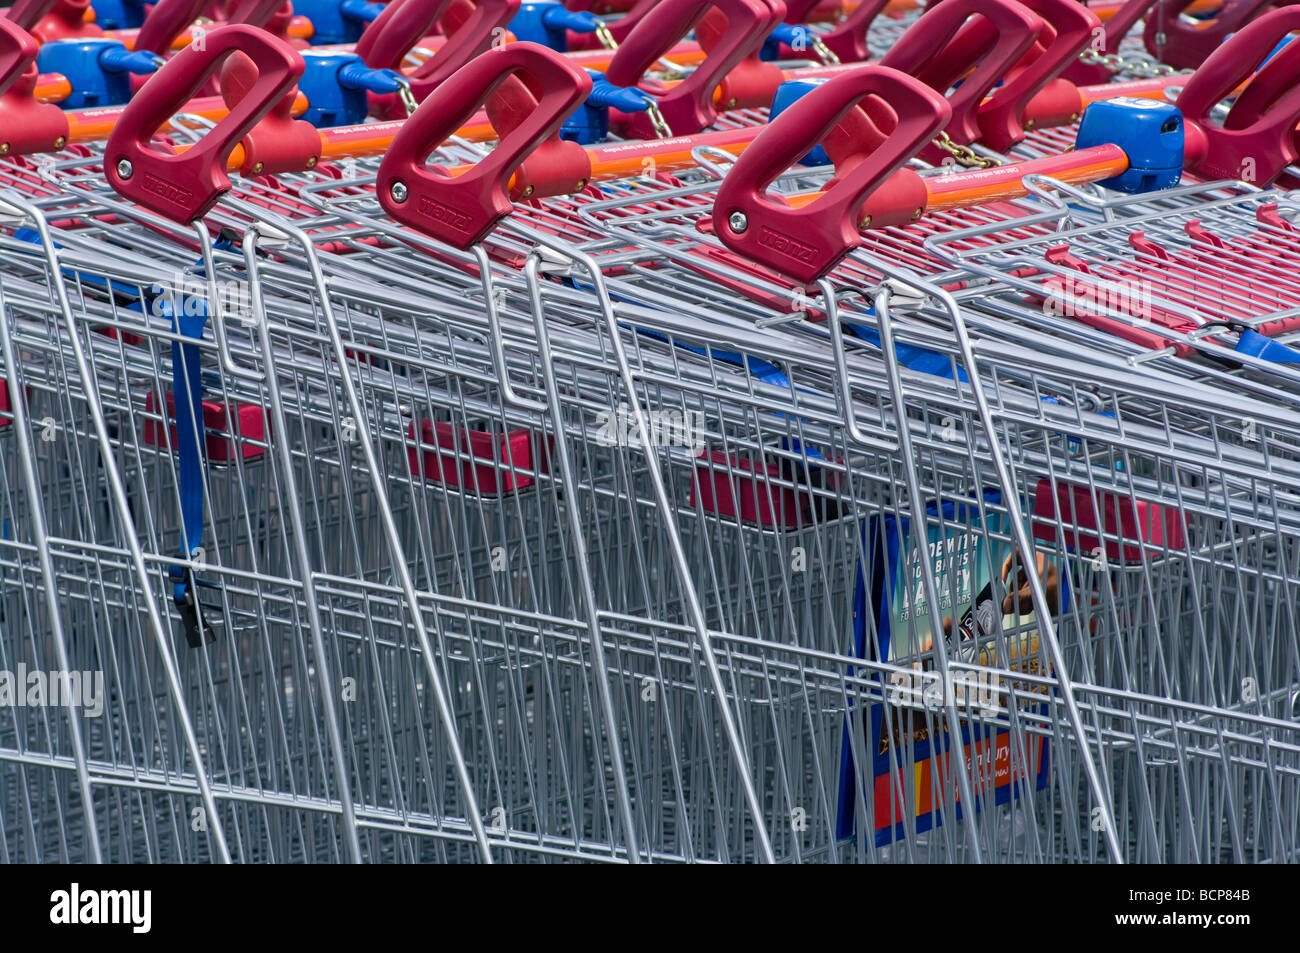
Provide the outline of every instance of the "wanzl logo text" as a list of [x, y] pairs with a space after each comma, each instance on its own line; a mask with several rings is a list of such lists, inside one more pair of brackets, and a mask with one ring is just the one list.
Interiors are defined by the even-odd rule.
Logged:
[[805, 244], [790, 236], [767, 227], [762, 227], [759, 238], [760, 243], [771, 248], [784, 255], [801, 262], [810, 262], [817, 249], [813, 246]]
[[461, 231], [465, 231], [470, 221], [470, 216], [463, 213], [451, 207], [427, 197], [419, 197], [419, 209], [422, 214], [451, 226]]
[[152, 174], [146, 174], [143, 179], [143, 185], [146, 190], [167, 200], [179, 203], [187, 200], [191, 197], [192, 192], [164, 180]]

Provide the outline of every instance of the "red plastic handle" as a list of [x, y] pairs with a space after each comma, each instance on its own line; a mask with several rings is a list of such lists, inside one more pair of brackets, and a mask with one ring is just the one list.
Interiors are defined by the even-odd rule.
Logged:
[[[881, 66], [865, 66], [840, 74], [802, 97], [761, 132], [724, 178], [714, 206], [713, 227], [726, 246], [795, 279], [809, 283], [822, 277], [859, 243], [865, 205], [872, 194], [942, 128], [952, 113], [943, 97], [913, 77]], [[870, 96], [879, 97], [895, 114], [898, 122], [879, 146], [834, 183], [822, 196], [799, 209], [765, 192], [771, 183], [824, 138], [857, 103]], [[898, 191], [889, 207], [872, 209], [873, 226], [909, 222], [925, 204], [926, 190], [923, 181], [908, 169], [896, 176]]]
[[[180, 51], [150, 79], [124, 110], [108, 140], [105, 152], [105, 175], [119, 194], [181, 223], [188, 223], [206, 214], [231, 184], [225, 170], [229, 155], [244, 136], [293, 89], [305, 68], [302, 58], [290, 45], [258, 28], [245, 25], [229, 25], [206, 34], [203, 50], [191, 45]], [[149, 143], [155, 132], [190, 100], [233, 52], [243, 52], [257, 68], [257, 80], [247, 94], [202, 139], [182, 154], [165, 153]]]
[[382, 69], [399, 69], [405, 57], [422, 38], [432, 33], [435, 25], [452, 0], [391, 0], [377, 18], [368, 25], [356, 43], [355, 50], [368, 67]]
[[[743, 59], [723, 77], [710, 101], [722, 103], [726, 109], [765, 107], [769, 106], [777, 89], [786, 77], [784, 73], [776, 64], [763, 61], [760, 54], [765, 41], [754, 43]], [[726, 35], [729, 21], [727, 15], [715, 6], [702, 17], [695, 27], [695, 39], [706, 53], [712, 55]], [[781, 23], [787, 12], [783, 0], [764, 0], [770, 10], [764, 34], [768, 34]], [[630, 122], [646, 127], [646, 119], [642, 116]], [[622, 121], [625, 127], [630, 124], [626, 117]]]
[[431, 57], [410, 74], [412, 90], [417, 100], [421, 101], [449, 77], [495, 43], [498, 47], [506, 26], [518, 11], [519, 0], [453, 0], [440, 19], [441, 31], [448, 41]]
[[[872, 56], [867, 40], [868, 33], [875, 20], [888, 6], [891, 0], [863, 0], [847, 17], [837, 23], [832, 29], [818, 34], [818, 38], [844, 63], [868, 61]], [[795, 25], [806, 23], [816, 10], [823, 6], [823, 0], [788, 0], [785, 23]]]
[[15, 0], [7, 12], [7, 18], [24, 30], [32, 30], [55, 6], [60, 0]]
[[[1043, 19], [1014, 0], [945, 0], [927, 11], [903, 34], [879, 64], [916, 76], [936, 91], [947, 94], [953, 117], [946, 131], [956, 143], [965, 144], [976, 141], [981, 133], [976, 113], [985, 97], [1033, 44], [1045, 26]], [[961, 85], [948, 94], [958, 81]]]
[[[1146, 17], [1144, 42], [1148, 51], [1168, 65], [1181, 69], [1196, 69], [1221, 47], [1228, 35], [1239, 31], [1253, 19], [1272, 0], [1225, 0], [1220, 10], [1210, 21], [1188, 22], [1179, 17], [1196, 0], [1158, 0]], [[1162, 32], [1165, 38], [1163, 50], [1158, 41]]]
[[[1096, 53], [1108, 55], [1118, 53], [1120, 44], [1132, 29], [1143, 17], [1155, 0], [1127, 0], [1099, 29], [1095, 29], [1091, 44]], [[1077, 62], [1067, 68], [1062, 77], [1079, 86], [1109, 83], [1115, 71], [1102, 64]]]
[[[763, 0], [662, 0], [632, 30], [607, 67], [606, 76], [610, 83], [624, 87], [637, 85], [646, 71], [684, 37], [689, 30], [711, 10], [716, 9], [726, 18], [726, 27], [718, 37], [707, 57], [687, 79], [668, 91], [646, 90], [655, 94], [660, 111], [674, 135], [692, 134], [712, 124], [718, 114], [712, 97], [722, 82], [748, 55], [757, 52], [779, 20], [771, 6]], [[621, 117], [618, 131], [631, 137], [653, 138], [655, 133], [648, 116], [642, 112]]]
[[34, 96], [39, 77], [36, 61], [38, 42], [11, 19], [0, 18], [0, 154], [21, 155], [59, 150], [66, 144], [69, 131], [67, 117], [57, 105], [38, 102]]
[[1059, 76], [1091, 42], [1095, 30], [1100, 28], [1100, 19], [1076, 0], [1020, 0], [1021, 4], [1044, 19], [1046, 25], [1033, 47], [1009, 73], [1002, 83], [976, 111], [984, 143], [995, 150], [1005, 151], [1025, 137], [1024, 116], [1030, 100], [1051, 82], [1068, 83]]
[[[564, 121], [583, 103], [592, 89], [589, 75], [558, 53], [534, 43], [521, 42], [489, 50], [471, 61], [431, 93], [395, 136], [378, 171], [376, 188], [381, 204], [392, 217], [446, 243], [462, 249], [480, 241], [512, 208], [508, 191], [512, 174], [543, 144], [587, 165], [575, 173], [570, 189], [581, 189], [590, 175], [590, 163], [580, 145], [553, 139]], [[455, 177], [426, 163], [431, 152], [457, 131], [507, 79], [523, 83], [536, 99], [531, 112], [511, 116], [519, 121], [508, 131], [497, 128], [501, 138], [494, 151], [472, 168]]]
[[193, 24], [203, 13], [209, 0], [158, 0], [146, 17], [139, 30], [134, 45], [135, 50], [152, 52], [164, 56], [168, 55], [176, 38]]
[[261, 27], [265, 27], [285, 6], [289, 6], [289, 13], [292, 17], [292, 8], [288, 0], [242, 0], [233, 5], [225, 21], [230, 24], [244, 24]]
[[[1241, 29], [1206, 60], [1188, 81], [1177, 101], [1186, 121], [1188, 171], [1204, 178], [1250, 179], [1260, 184], [1270, 181], [1297, 158], [1295, 134], [1300, 118], [1300, 85], [1295, 81], [1300, 72], [1300, 42], [1289, 43], [1260, 69], [1260, 63], [1289, 32], [1300, 29], [1300, 6], [1272, 10]], [[1250, 77], [1250, 81], [1237, 97], [1222, 125], [1211, 118], [1211, 110]]]
[[786, 0], [786, 14], [784, 22], [788, 24], [797, 25], [805, 23], [816, 8], [822, 4], [823, 0]]
[[[520, 0], [393, 0], [374, 22], [369, 25], [356, 45], [356, 51], [367, 65], [376, 68], [400, 69], [405, 57], [419, 41], [439, 27], [448, 40], [436, 53], [408, 76], [415, 99], [420, 102], [450, 76], [504, 36], [505, 28], [518, 10]], [[373, 115], [384, 118], [405, 118], [407, 113], [396, 95], [371, 96]]]
[[[301, 172], [315, 167], [320, 157], [322, 142], [320, 133], [311, 123], [292, 118], [292, 109], [299, 91], [292, 89], [272, 106], [242, 140], [244, 162], [240, 169], [241, 176], [272, 175], [283, 172]], [[221, 69], [220, 90], [228, 109], [254, 93], [259, 76], [257, 68], [251, 59], [240, 52], [227, 57]]]
[[[100, 37], [104, 32], [98, 25], [85, 21], [85, 15], [91, 7], [91, 0], [59, 0], [38, 20], [27, 28], [40, 43], [62, 39]], [[28, 19], [28, 15], [24, 12], [23, 19]]]
[[39, 49], [36, 40], [17, 23], [8, 19], [0, 18], [0, 95], [4, 94], [29, 68], [35, 62]]
[[864, 0], [851, 14], [832, 29], [821, 36], [822, 42], [843, 62], [863, 62], [871, 58], [871, 52], [867, 40], [870, 29], [878, 17], [888, 6], [890, 0]]
[[[609, 23], [608, 28], [610, 33], [619, 45], [623, 43], [637, 25], [661, 0], [638, 0], [630, 8], [626, 14], [617, 20]], [[570, 5], [569, 9], [578, 9]]]

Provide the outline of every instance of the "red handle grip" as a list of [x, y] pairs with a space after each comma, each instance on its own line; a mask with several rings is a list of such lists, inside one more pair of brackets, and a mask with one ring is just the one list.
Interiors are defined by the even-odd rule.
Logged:
[[38, 102], [34, 97], [39, 76], [35, 60], [38, 49], [37, 41], [12, 20], [0, 18], [0, 155], [22, 155], [60, 150], [66, 143], [69, 131], [67, 117], [57, 105]]
[[867, 40], [870, 29], [877, 18], [888, 6], [890, 0], [864, 0], [853, 12], [831, 30], [821, 35], [822, 42], [843, 62], [865, 62], [871, 58], [871, 52]]
[[355, 50], [368, 67], [382, 69], [399, 69], [406, 55], [423, 37], [431, 34], [435, 25], [452, 0], [391, 0], [377, 18], [368, 25], [356, 43]]
[[12, 20], [0, 18], [0, 95], [4, 94], [28, 69], [35, 61], [38, 54], [39, 47], [35, 39], [23, 28]]
[[[450, 76], [491, 46], [498, 45], [507, 25], [518, 10], [518, 0], [394, 0], [366, 30], [355, 48], [367, 66], [399, 70], [405, 57], [416, 44], [438, 26], [448, 41], [408, 76], [415, 99], [420, 102]], [[403, 120], [407, 114], [397, 95], [371, 96], [373, 116]]]
[[230, 24], [244, 24], [261, 27], [265, 27], [284, 7], [289, 6], [288, 14], [292, 17], [292, 7], [288, 0], [241, 0], [232, 7], [225, 21]]
[[[1181, 69], [1196, 69], [1223, 44], [1228, 35], [1239, 31], [1273, 0], [1225, 0], [1220, 10], [1211, 20], [1195, 23], [1182, 20], [1179, 16], [1196, 0], [1158, 0], [1147, 15], [1143, 41], [1148, 51], [1168, 65]], [[1161, 32], [1166, 40], [1162, 48], [1159, 42]]]
[[[184, 224], [205, 215], [231, 185], [225, 168], [231, 152], [244, 136], [292, 90], [305, 69], [301, 56], [285, 42], [251, 25], [230, 25], [208, 32], [202, 51], [191, 44], [166, 63], [137, 94], [123, 112], [105, 147], [105, 173], [108, 180], [121, 195]], [[180, 155], [165, 153], [149, 143], [155, 132], [190, 100], [233, 52], [243, 52], [257, 68], [257, 79], [246, 96], [197, 143]]]
[[[981, 132], [976, 113], [985, 97], [1031, 46], [1044, 28], [1044, 20], [1013, 0], [946, 0], [928, 10], [903, 34], [879, 64], [913, 75], [939, 93], [946, 93], [960, 80], [960, 85], [947, 96], [953, 116], [946, 131], [956, 143], [965, 144], [977, 140]], [[926, 157], [938, 160], [937, 150]]]
[[417, 100], [422, 100], [454, 73], [494, 44], [499, 45], [506, 26], [518, 10], [520, 0], [453, 0], [440, 19], [442, 31], [448, 41], [430, 58], [423, 63], [410, 75], [412, 90]]
[[[1099, 28], [1095, 28], [1091, 45], [1095, 52], [1108, 55], [1118, 53], [1120, 44], [1155, 1], [1153, 0], [1128, 0]], [[1110, 81], [1115, 72], [1102, 64], [1076, 62], [1067, 68], [1062, 77], [1079, 86], [1104, 84]]]
[[[636, 26], [661, 0], [638, 0], [631, 7], [626, 14], [617, 20], [609, 23], [608, 30], [620, 47]], [[573, 10], [577, 7], [568, 7]]]
[[1005, 151], [1025, 137], [1024, 116], [1030, 100], [1051, 82], [1068, 83], [1059, 76], [1089, 45], [1100, 22], [1098, 17], [1075, 0], [1020, 0], [1022, 5], [1044, 19], [1045, 27], [1033, 47], [977, 110], [977, 119], [984, 143], [997, 151]]
[[[706, 58], [688, 78], [667, 92], [654, 91], [661, 113], [674, 135], [692, 134], [712, 124], [717, 115], [713, 97], [722, 80], [747, 57], [758, 49], [779, 20], [771, 6], [762, 0], [662, 0], [632, 30], [606, 68], [608, 82], [618, 86], [635, 86], [659, 58], [667, 54], [705, 14], [715, 8], [726, 17], [726, 26]], [[619, 126], [620, 133], [637, 138], [653, 138], [655, 134], [649, 118], [642, 112], [622, 117]]]
[[[478, 242], [512, 209], [508, 190], [511, 177], [537, 148], [553, 138], [563, 123], [585, 100], [591, 90], [591, 77], [566, 58], [538, 44], [523, 42], [489, 50], [466, 65], [430, 94], [394, 138], [378, 171], [376, 189], [382, 206], [395, 219], [462, 250]], [[506, 80], [521, 81], [536, 99], [531, 112], [510, 116], [518, 123], [508, 131], [497, 128], [502, 137], [493, 152], [466, 172], [454, 177], [426, 163], [431, 152], [457, 131]], [[584, 150], [577, 143], [552, 141], [555, 148], [587, 165], [576, 173], [571, 188], [582, 188], [591, 172]]]
[[[1300, 6], [1275, 9], [1247, 25], [1206, 60], [1188, 81], [1177, 101], [1186, 121], [1188, 170], [1204, 178], [1246, 178], [1259, 183], [1269, 182], [1297, 158], [1295, 134], [1300, 118], [1300, 85], [1295, 81], [1300, 72], [1300, 42], [1291, 42], [1260, 69], [1260, 63], [1290, 31], [1300, 29]], [[1210, 116], [1214, 106], [1233, 93], [1247, 77], [1251, 77], [1221, 125]]]
[[797, 25], [805, 23], [814, 10], [821, 4], [824, 0], [786, 0], [786, 14], [784, 22], [788, 24]]
[[176, 38], [193, 24], [203, 13], [208, 0], [159, 0], [146, 17], [137, 34], [134, 50], [153, 52], [162, 56], [168, 55]]
[[59, 0], [15, 0], [6, 15], [9, 20], [25, 30], [30, 31], [52, 10]]
[[[299, 93], [296, 89], [291, 89], [263, 115], [242, 140], [244, 162], [239, 171], [242, 176], [271, 175], [283, 172], [300, 172], [314, 168], [320, 157], [322, 138], [316, 127], [309, 122], [294, 119], [291, 111]], [[255, 92], [259, 74], [254, 62], [240, 52], [226, 58], [221, 70], [220, 92], [229, 110]]]
[[[752, 43], [747, 54], [721, 80], [711, 101], [723, 103], [725, 109], [765, 107], [769, 106], [778, 87], [785, 80], [785, 74], [776, 64], [763, 61], [759, 55], [766, 40]], [[715, 6], [703, 16], [695, 26], [695, 39], [706, 54], [712, 54], [725, 36], [729, 22], [727, 15]], [[786, 11], [783, 0], [764, 0], [770, 10], [763, 32], [766, 36], [781, 23]], [[641, 116], [631, 122], [646, 126], [646, 118]], [[630, 122], [626, 118], [622, 121], [626, 127]]]
[[[818, 34], [819, 39], [844, 63], [868, 61], [871, 57], [871, 53], [867, 40], [868, 32], [876, 19], [888, 6], [891, 0], [862, 0], [850, 14], [829, 30]], [[784, 23], [795, 25], [806, 23], [816, 10], [823, 5], [823, 0], [788, 0]]]
[[[726, 246], [799, 281], [812, 282], [823, 276], [859, 243], [865, 205], [871, 193], [925, 145], [950, 118], [950, 109], [943, 97], [911, 76], [879, 66], [866, 66], [841, 74], [806, 94], [763, 130], [724, 178], [714, 206], [713, 226]], [[870, 95], [885, 101], [898, 119], [883, 143], [832, 185], [822, 196], [799, 209], [765, 192], [770, 184], [824, 138], [856, 104]], [[925, 205], [926, 189], [918, 175], [899, 174], [890, 186], [899, 190], [891, 207], [873, 209], [873, 225], [907, 222]]]

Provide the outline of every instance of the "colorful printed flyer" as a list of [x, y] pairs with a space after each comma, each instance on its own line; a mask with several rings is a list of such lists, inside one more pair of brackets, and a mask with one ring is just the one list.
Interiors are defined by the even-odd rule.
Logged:
[[[854, 837], [858, 791], [871, 798], [877, 847], [899, 840], [911, 821], [919, 834], [943, 822], [944, 792], [953, 786], [946, 699], [952, 696], [962, 714], [960, 746], [971, 778], [976, 812], [984, 808], [991, 792], [995, 805], [1018, 797], [1028, 776], [1039, 791], [1047, 781], [1048, 747], [1042, 734], [1024, 734], [1023, 745], [1013, 745], [1010, 730], [984, 721], [981, 710], [991, 715], [1009, 700], [1004, 676], [961, 668], [944, 687], [936, 669], [934, 639], [945, 638], [950, 660], [1037, 675], [1041, 673], [1036, 619], [1028, 593], [1027, 571], [1011, 538], [1009, 517], [990, 508], [1001, 506], [1001, 493], [986, 493], [984, 515], [978, 505], [946, 503], [928, 510], [935, 519], [919, 542], [907, 518], [878, 517], [864, 523], [866, 563], [859, 575], [854, 607], [856, 651], [861, 658], [880, 658], [915, 674], [880, 676], [886, 703], [869, 703], [857, 711], [870, 760], [860, 781], [855, 777], [850, 722], [846, 721], [841, 763], [838, 836]], [[1068, 607], [1068, 579], [1042, 552], [1034, 556], [1051, 605], [1059, 612]], [[942, 629], [936, 634], [927, 599], [921, 558], [931, 560]], [[874, 615], [876, 638], [869, 638], [868, 614]]]

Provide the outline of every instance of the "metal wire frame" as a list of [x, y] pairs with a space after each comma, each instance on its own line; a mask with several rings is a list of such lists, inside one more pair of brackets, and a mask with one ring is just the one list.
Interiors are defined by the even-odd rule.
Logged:
[[[147, 325], [137, 326], [131, 323], [132, 319], [130, 315], [122, 315], [119, 320], [115, 322], [121, 334], [131, 333], [134, 337], [139, 331], [141, 336], [146, 336], [152, 331], [156, 332], [156, 328], [149, 328]], [[68, 258], [68, 260], [75, 260], [77, 267], [76, 275], [78, 281], [84, 281], [88, 265], [84, 265], [81, 259]], [[203, 568], [206, 575], [213, 576], [214, 569], [205, 561]], [[681, 735], [689, 737], [690, 733], [687, 725], [683, 725], [681, 731]], [[166, 547], [159, 546], [159, 559], [162, 559], [162, 553], [166, 551]], [[215, 568], [219, 575], [220, 570], [220, 554], [218, 554], [217, 564]], [[119, 281], [125, 279], [130, 280], [130, 276], [115, 275]], [[680, 791], [682, 785], [679, 778], [677, 786]], [[215, 327], [221, 327], [220, 319], [219, 318]], [[67, 236], [68, 241], [71, 242], [73, 236]], [[716, 801], [720, 803], [722, 799], [719, 797]], [[318, 456], [311, 454], [312, 459]], [[661, 666], [666, 663], [660, 661]], [[57, 274], [57, 271], [52, 271], [53, 274]], [[697, 635], [699, 627], [697, 622]], [[140, 280], [138, 277], [133, 280]], [[405, 441], [402, 442], [405, 448]], [[577, 494], [572, 494], [575, 498]], [[118, 236], [122, 235], [119, 231]], [[340, 431], [344, 429], [340, 427]], [[698, 725], [695, 730], [698, 730]]]
[[[786, 413], [783, 411], [788, 420], [791, 413], [797, 413], [798, 416], [792, 418], [801, 421], [806, 419], [807, 412], [806, 407], [797, 403], [790, 407], [790, 413]], [[681, 357], [680, 352], [680, 348], [667, 348], [668, 352], [673, 357], [671, 362], [673, 370], [680, 373]], [[964, 845], [958, 846], [956, 845], [961, 844], [961, 839], [947, 841], [945, 847], [951, 853], [956, 854], [959, 850], [970, 849], [969, 846]], [[632, 335], [632, 341], [637, 344], [636, 352], [639, 353], [646, 350], [645, 340], [644, 342], [642, 338], [646, 335], [641, 334]], [[718, 367], [719, 361], [713, 360], [707, 362], [713, 367], [708, 368], [708, 377], [715, 377], [721, 368]], [[666, 328], [666, 330], [670, 330], [675, 340], [679, 335], [688, 333], [688, 329], [677, 326], [671, 326], [671, 328]], [[759, 447], [764, 447], [764, 460], [773, 451], [767, 448], [767, 441], [754, 441], [754, 446], [756, 450]], [[825, 731], [819, 734], [819, 742], [826, 748], [828, 741], [828, 737], [833, 735], [833, 732], [829, 731]], [[780, 644], [774, 640], [771, 645], [767, 644], [766, 640], [763, 640], [763, 645], [764, 649], [770, 649], [774, 653], [780, 650]], [[919, 847], [920, 841], [923, 838], [919, 836], [914, 839], [906, 842], [911, 846], [911, 852], [915, 852]], [[802, 460], [800, 464], [803, 469], [810, 469], [810, 463], [806, 455], [795, 455]], [[943, 835], [946, 840], [956, 827], [956, 824], [950, 824], [943, 829]], [[782, 360], [789, 364], [790, 359], [789, 355], [782, 352], [777, 352], [771, 355]], [[833, 719], [831, 720], [842, 720], [842, 714], [844, 714], [844, 708], [849, 706], [847, 701], [844, 706], [838, 712], [832, 712], [832, 714], [839, 715], [839, 718]], [[841, 655], [841, 664], [854, 664], [851, 662], [844, 662], [844, 658], [853, 659], [852, 654], [845, 653]], [[650, 321], [649, 317], [638, 315], [637, 317], [638, 325], [643, 325], [643, 322]], [[993, 819], [995, 819], [995, 814], [989, 813], [982, 816], [988, 820], [984, 823], [993, 823]], [[746, 347], [750, 347], [757, 346], [750, 338], [745, 338]], [[823, 389], [827, 393], [836, 393], [836, 388], [832, 386], [828, 386]], [[909, 468], [904, 479], [905, 483], [913, 477], [910, 476], [913, 469]], [[1065, 824], [1062, 824], [1062, 835], [1059, 840], [1069, 840], [1065, 835]], [[1147, 835], [1147, 845], [1140, 849], [1148, 849], [1152, 839], [1151, 835]], [[1077, 814], [1074, 806], [1068, 811], [1062, 811], [1063, 814]], [[1158, 824], [1149, 822], [1148, 827], [1152, 829], [1157, 829]], [[495, 294], [486, 295], [486, 300], [495, 300]], [[826, 790], [827, 788], [826, 780], [823, 774], [823, 781], [822, 790]], [[537, 312], [535, 308], [531, 316], [536, 321]], [[891, 511], [894, 512], [898, 512], [899, 507], [895, 504]], [[1282, 845], [1286, 844], [1286, 840], [1282, 839], [1281, 841], [1274, 839], [1275, 844], [1280, 841]], [[800, 389], [794, 386], [793, 393], [801, 393]], [[854, 422], [859, 428], [863, 425], [860, 420]], [[709, 337], [712, 338], [716, 337], [716, 332], [712, 332], [712, 328]], [[807, 433], [803, 433], [801, 429], [800, 436], [807, 439]], [[849, 386], [845, 389], [849, 393], [853, 393]], [[789, 751], [784, 755], [785, 759], [790, 757]], [[543, 322], [543, 326], [549, 325], [551, 321]], [[866, 853], [872, 853], [869, 844]], [[754, 386], [750, 384], [746, 386], [746, 390]], [[827, 444], [830, 446], [836, 445], [832, 441]], [[737, 341], [735, 345], [740, 346], [741, 341]], [[740, 473], [735, 473], [737, 478], [741, 477]], [[806, 703], [807, 699], [806, 696], [801, 700]], [[526, 326], [526, 322], [521, 321], [521, 325]], [[503, 347], [502, 352], [510, 352]], [[831, 407], [835, 407], [835, 402], [831, 402]], [[1076, 840], [1083, 841], [1078, 839], [1078, 832], [1076, 832]], [[532, 373], [532, 367], [529, 367], [529, 373]], [[917, 497], [918, 494], [912, 493], [913, 497]], [[1062, 750], [1069, 750], [1066, 745]], [[819, 824], [818, 829], [822, 829], [822, 824]], [[1060, 730], [1060, 725], [1056, 725], [1059, 732]], [[795, 481], [790, 481], [793, 487]], [[1175, 736], [1178, 732], [1178, 729], [1175, 729]], [[551, 317], [553, 312], [546, 316]], [[744, 724], [744, 719], [741, 719], [741, 723]], [[861, 558], [862, 553], [859, 553], [859, 558]], [[1057, 840], [1047, 839], [1052, 840], [1053, 844]], [[525, 346], [524, 351], [529, 350]], [[842, 534], [842, 526], [839, 530]], [[1148, 820], [1152, 818], [1144, 818], [1144, 820]], [[826, 840], [832, 840], [828, 836]], [[588, 346], [590, 346], [590, 341], [588, 341]], [[857, 664], [861, 667], [861, 662]], [[800, 485], [802, 485], [802, 481], [800, 481]], [[1085, 836], [1083, 840], [1087, 840]], [[602, 352], [598, 350], [597, 352]], [[949, 463], [948, 465], [953, 465]]]
[[[1293, 479], [1288, 470], [1294, 458], [1293, 419], [1289, 411], [1263, 405], [1244, 405], [1236, 393], [1230, 398], [1220, 395], [1199, 408], [1199, 413], [1211, 415], [1210, 421], [1200, 419], [1191, 424], [1194, 415], [1181, 408], [1173, 411], [1167, 406], [1156, 405], [1153, 416], [1156, 424], [1163, 424], [1168, 437], [1155, 430], [1154, 450], [1163, 454], [1165, 444], [1176, 433], [1186, 433], [1198, 439], [1203, 446], [1189, 457], [1193, 460], [1203, 459], [1207, 451], [1218, 458], [1215, 463], [1223, 468], [1222, 476], [1212, 472], [1205, 475], [1203, 515], [1210, 517], [1209, 526], [1216, 532], [1207, 534], [1202, 552], [1188, 554], [1204, 559], [1204, 554], [1242, 547], [1219, 568], [1219, 577], [1196, 577], [1192, 587], [1202, 586], [1217, 595], [1233, 584], [1244, 599], [1229, 611], [1238, 612], [1251, 605], [1250, 593], [1255, 583], [1273, 595], [1274, 583], [1265, 579], [1272, 576], [1278, 566], [1284, 567], [1291, 564], [1293, 547], [1289, 542], [1272, 550], [1272, 540], [1288, 538], [1294, 531], [1283, 528], [1291, 523], [1294, 505], [1287, 490]], [[1249, 637], [1251, 652], [1269, 671], [1271, 709], [1292, 718], [1295, 698], [1296, 670], [1294, 647], [1295, 642], [1293, 613], [1288, 607], [1294, 604], [1288, 569], [1282, 568], [1284, 583], [1278, 601], [1268, 600], [1262, 614], [1252, 617], [1254, 628]], [[1055, 402], [1070, 393], [1087, 395], [1104, 416], [1119, 417], [1118, 407], [1140, 406], [1126, 394], [1116, 394], [1098, 402], [1095, 386], [1085, 383], [1081, 389], [1079, 379], [1090, 377], [1087, 367], [1075, 366], [1070, 368], [1075, 376], [1060, 376], [1051, 385], [1033, 384], [1039, 397], [1050, 396]], [[1222, 413], [1224, 403], [1230, 403], [1269, 428], [1262, 454], [1256, 452], [1238, 455], [1232, 447], [1218, 448], [1217, 443], [1239, 443], [1238, 426], [1240, 418]], [[1215, 639], [1229, 637], [1231, 622], [1228, 631], [1196, 631], [1193, 638], [1205, 639], [1195, 656], [1206, 660], [1206, 666], [1199, 674], [1204, 680], [1218, 664], [1208, 661], [1217, 651], [1206, 649]], [[1149, 601], [1152, 582], [1147, 587], [1128, 585], [1129, 597], [1138, 607], [1138, 614], [1126, 614], [1122, 627], [1116, 626], [1116, 637], [1125, 628], [1140, 624], [1138, 615], [1144, 615], [1142, 601]], [[1134, 467], [1130, 449], [1126, 447], [1109, 451], [1111, 474], [1118, 470], [1125, 473], [1144, 472], [1142, 467]], [[1184, 486], [1167, 487], [1164, 495], [1171, 505], [1182, 507], [1190, 502], [1192, 495], [1189, 491], [1199, 480]], [[1007, 445], [1019, 448], [1038, 445], [1051, 435], [1052, 430], [1045, 426], [1036, 438], [1007, 440]], [[1231, 472], [1244, 463], [1250, 470], [1245, 482], [1248, 497], [1251, 486], [1260, 492], [1254, 499], [1236, 499], [1244, 484], [1238, 473]], [[1127, 444], [1134, 436], [1133, 412], [1129, 410], [1129, 420], [1117, 427], [1118, 443]], [[1091, 429], [1084, 427], [1070, 442], [1091, 447], [1094, 443]], [[684, 234], [672, 237], [677, 246], [664, 252], [682, 260], [687, 257], [680, 252], [688, 237]], [[1255, 526], [1247, 527], [1237, 520], [1233, 511], [1239, 508], [1258, 519]], [[1259, 562], [1246, 571], [1248, 575], [1259, 574], [1252, 580], [1243, 580], [1240, 559], [1256, 557]], [[1166, 462], [1154, 460], [1145, 465], [1156, 474], [1178, 462], [1172, 459]], [[877, 261], [873, 264], [877, 274], [888, 274], [892, 269], [892, 261]], [[629, 265], [633, 257], [623, 250], [613, 257], [620, 266]], [[1096, 495], [1095, 473], [1086, 477], [1092, 485], [1093, 502], [1106, 499], [1109, 494]], [[1222, 695], [1225, 705], [1236, 690], [1231, 677]], [[665, 201], [656, 202], [656, 222], [663, 224]], [[1176, 570], [1168, 584], [1171, 592], [1182, 591]], [[1121, 492], [1134, 493], [1132, 477], [1120, 482], [1129, 484], [1115, 488]], [[1023, 491], [1027, 499], [1036, 490], [1033, 481], [1024, 481]], [[1082, 631], [1096, 631], [1096, 620], [1088, 619]], [[1160, 482], [1183, 483], [1183, 477], [1162, 477]], [[1033, 473], [1043, 474], [1043, 462], [1036, 459]], [[1207, 686], [1189, 686], [1187, 690], [1194, 695]], [[1059, 537], [1071, 539], [1071, 531], [1058, 529]], [[1166, 600], [1167, 606], [1177, 606], [1178, 599]], [[1040, 371], [1051, 374], [1050, 366], [1040, 366]], [[1243, 676], [1255, 687], [1255, 679], [1252, 675]], [[1274, 388], [1273, 393], [1286, 397], [1285, 391]], [[1142, 506], [1148, 505], [1144, 486]], [[1165, 623], [1166, 627], [1178, 631], [1174, 623]], [[1228, 539], [1238, 533], [1245, 533], [1241, 538]], [[1256, 690], [1252, 688], [1244, 695], [1253, 696]], [[1105, 461], [1107, 453], [1103, 451], [1100, 458]], [[1024, 375], [1017, 374], [1016, 379], [1024, 380]], [[1218, 493], [1224, 493], [1223, 499], [1216, 498]], [[1220, 520], [1232, 525], [1226, 528]], [[1060, 479], [1053, 474], [1053, 483]]]

